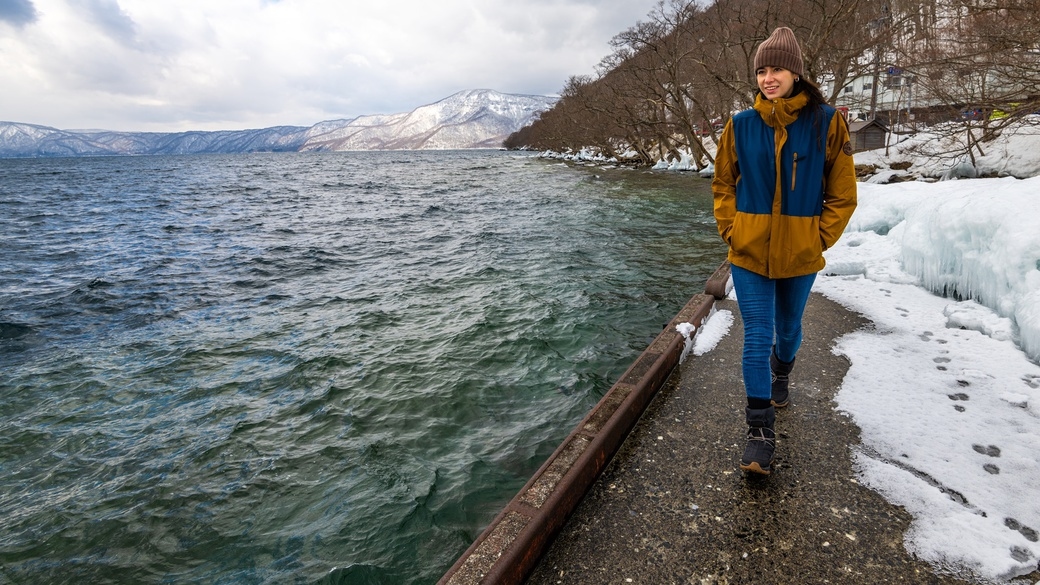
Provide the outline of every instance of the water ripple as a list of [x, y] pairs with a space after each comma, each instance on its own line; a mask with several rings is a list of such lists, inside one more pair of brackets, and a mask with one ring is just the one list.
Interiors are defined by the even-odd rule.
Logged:
[[720, 262], [723, 251], [712, 221], [709, 183], [696, 177], [614, 171], [588, 182], [588, 172], [505, 152], [457, 152], [0, 160], [0, 506], [0, 575], [13, 582], [430, 583], [437, 579]]

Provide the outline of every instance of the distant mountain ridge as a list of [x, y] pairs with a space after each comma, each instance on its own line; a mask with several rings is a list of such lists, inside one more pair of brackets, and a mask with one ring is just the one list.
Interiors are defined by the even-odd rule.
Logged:
[[135, 132], [92, 130], [64, 130], [24, 123], [0, 122], [0, 158], [36, 157], [266, 152], [377, 150], [414, 150], [499, 148], [508, 135], [531, 123], [540, 113], [551, 108], [557, 98], [551, 97], [500, 93], [492, 90], [466, 90], [407, 113], [384, 115], [368, 115], [346, 120], [323, 121], [309, 127], [295, 126], [278, 126], [260, 129], [235, 131]]

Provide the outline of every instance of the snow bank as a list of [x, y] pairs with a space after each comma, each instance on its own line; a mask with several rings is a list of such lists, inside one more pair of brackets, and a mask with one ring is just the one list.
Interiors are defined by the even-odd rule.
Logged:
[[[910, 163], [909, 174], [936, 179], [947, 177], [952, 169], [961, 168], [971, 162], [966, 153], [967, 131], [962, 125], [952, 128], [947, 124], [934, 131], [925, 129], [912, 134], [890, 135], [888, 147], [857, 153], [853, 156], [857, 164], [874, 166], [886, 173], [894, 163]], [[980, 144], [982, 154], [976, 152], [974, 173], [980, 176], [1001, 177], [1008, 176], [1026, 178], [1040, 175], [1040, 158], [1035, 154], [1040, 146], [1040, 116], [1031, 116], [1021, 124], [1004, 129], [995, 139]], [[982, 132], [975, 128], [974, 135], [980, 137]]]
[[846, 231], [846, 248], [857, 248], [874, 239], [888, 239], [870, 246], [872, 252], [830, 253], [828, 272], [836, 274], [862, 274], [895, 282], [914, 282], [939, 295], [961, 300], [972, 299], [1011, 320], [1015, 330], [1012, 337], [1033, 360], [1040, 360], [1040, 177], [1029, 179], [980, 179], [932, 184], [916, 182], [887, 186], [859, 184], [860, 204]]
[[839, 409], [849, 414], [861, 430], [862, 444], [855, 449], [861, 481], [914, 515], [904, 544], [921, 559], [960, 574], [968, 572], [982, 582], [1002, 582], [1037, 571], [1040, 551], [1040, 434], [1036, 430], [1040, 412], [1040, 193], [1039, 177], [1023, 180], [1010, 178], [885, 185], [859, 184], [859, 206], [841, 240], [826, 252], [828, 264], [814, 289], [872, 320], [873, 328], [842, 337], [834, 351], [849, 357], [851, 366], [835, 399]]

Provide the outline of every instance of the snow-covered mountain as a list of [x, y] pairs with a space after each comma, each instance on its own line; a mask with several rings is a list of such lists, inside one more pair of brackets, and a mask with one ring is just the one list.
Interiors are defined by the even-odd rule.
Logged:
[[0, 122], [0, 157], [39, 157], [211, 153], [282, 151], [296, 151], [304, 140], [303, 134], [308, 128], [286, 126], [244, 131], [188, 132], [170, 133], [61, 130], [49, 127], [29, 124]]
[[64, 130], [24, 123], [0, 122], [0, 157], [30, 157], [257, 152], [493, 148], [497, 148], [508, 135], [528, 124], [540, 113], [552, 107], [557, 98], [500, 93], [490, 90], [469, 90], [460, 92], [433, 104], [422, 106], [408, 113], [364, 116], [348, 120], [323, 121], [310, 127], [282, 126], [253, 130], [204, 132], [198, 131], [171, 133], [102, 131], [98, 130]]
[[470, 90], [460, 92], [433, 104], [422, 106], [408, 113], [384, 116], [364, 116], [347, 121], [337, 127], [330, 127], [332, 123], [326, 123], [320, 132], [312, 128], [301, 150], [378, 150], [419, 149], [498, 148], [508, 135], [531, 123], [538, 114], [552, 107], [557, 98], [499, 93], [491, 90]]

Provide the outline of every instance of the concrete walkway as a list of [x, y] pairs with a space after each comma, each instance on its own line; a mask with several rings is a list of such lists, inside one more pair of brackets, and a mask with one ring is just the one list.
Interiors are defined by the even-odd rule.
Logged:
[[777, 459], [770, 477], [745, 477], [736, 466], [744, 445], [743, 407], [745, 402], [740, 370], [742, 329], [735, 301], [718, 301], [715, 308], [733, 312], [736, 324], [714, 350], [703, 356], [691, 356], [674, 370], [605, 470], [597, 479], [527, 579], [527, 584], [662, 584], [967, 583], [954, 577], [936, 574], [930, 566], [911, 557], [903, 545], [903, 535], [909, 525], [909, 514], [856, 482], [850, 447], [858, 444], [858, 431], [849, 419], [836, 412], [833, 398], [849, 365], [847, 360], [830, 352], [838, 337], [870, 323], [816, 293], [812, 295], [806, 312], [804, 340], [792, 377], [792, 404], [777, 413]]

